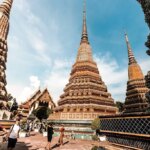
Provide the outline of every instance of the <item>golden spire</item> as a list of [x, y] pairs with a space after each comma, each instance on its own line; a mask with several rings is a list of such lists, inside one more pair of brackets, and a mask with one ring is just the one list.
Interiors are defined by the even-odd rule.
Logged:
[[82, 35], [79, 50], [78, 48], [78, 53], [76, 61], [93, 61], [92, 54], [92, 50], [89, 43], [88, 38], [87, 30], [86, 21], [86, 0], [84, 0], [83, 15], [83, 24]]
[[7, 15], [8, 17], [10, 13], [10, 11], [12, 6], [13, 0], [4, 0], [0, 6], [0, 11]]
[[83, 13], [83, 27], [82, 32], [81, 43], [79, 44], [84, 43], [89, 43], [88, 38], [87, 28], [86, 21], [86, 0], [84, 0]]
[[125, 38], [127, 46], [128, 51], [129, 65], [135, 63], [137, 63], [133, 54], [129, 41], [127, 34], [126, 32], [125, 34]]
[[127, 34], [125, 34], [125, 38], [127, 46], [128, 52], [128, 57], [129, 61], [128, 65], [129, 63], [128, 70], [128, 76], [129, 80], [142, 79], [144, 78], [142, 71], [135, 58], [132, 51], [129, 41]]

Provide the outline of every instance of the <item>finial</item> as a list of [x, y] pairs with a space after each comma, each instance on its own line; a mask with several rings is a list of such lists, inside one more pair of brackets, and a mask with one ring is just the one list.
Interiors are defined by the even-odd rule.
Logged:
[[83, 24], [82, 35], [80, 44], [83, 43], [89, 43], [88, 40], [88, 36], [86, 22], [86, 0], [83, 0]]
[[12, 6], [13, 0], [4, 0], [0, 6], [0, 11], [1, 11], [7, 15], [8, 17], [10, 13], [10, 11]]
[[128, 53], [129, 65], [134, 64], [132, 63], [137, 63], [133, 54], [129, 41], [127, 33], [125, 33], [125, 38], [127, 46]]

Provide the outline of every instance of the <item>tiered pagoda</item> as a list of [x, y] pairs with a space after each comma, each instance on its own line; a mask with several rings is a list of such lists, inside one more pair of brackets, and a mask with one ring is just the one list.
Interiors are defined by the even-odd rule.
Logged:
[[147, 103], [145, 94], [148, 92], [148, 88], [146, 87], [145, 82], [144, 76], [141, 69], [136, 60], [133, 54], [128, 38], [127, 34], [125, 34], [125, 37], [127, 46], [129, 62], [128, 65], [128, 75], [127, 90], [125, 104], [125, 109], [124, 113], [140, 113], [146, 111], [147, 107], [148, 107], [148, 103]]
[[[93, 60], [92, 51], [89, 40], [88, 39], [88, 35], [86, 21], [86, 10], [84, 7], [83, 16], [83, 26], [81, 40], [75, 64], [73, 66], [71, 71], [70, 76], [69, 82], [64, 89], [64, 93], [60, 96], [60, 100], [58, 102], [58, 107], [56, 107], [55, 112], [55, 116], [54, 114], [53, 119], [68, 120], [92, 120], [98, 116], [101, 115], [116, 114], [117, 110], [115, 106], [114, 101], [111, 96], [111, 95], [107, 90], [107, 88], [100, 75], [98, 69], [96, 62]], [[52, 116], [49, 117], [52, 118]]]
[[9, 30], [9, 19], [10, 11], [12, 6], [13, 0], [4, 0], [0, 6], [0, 102], [5, 102], [7, 101], [7, 97], [6, 84], [7, 84], [6, 79], [6, 74], [5, 74], [7, 58], [7, 53], [8, 49], [7, 42], [7, 38]]

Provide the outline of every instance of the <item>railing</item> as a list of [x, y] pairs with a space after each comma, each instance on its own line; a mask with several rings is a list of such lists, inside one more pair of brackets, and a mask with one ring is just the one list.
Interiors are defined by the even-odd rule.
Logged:
[[125, 114], [123, 115], [105, 116], [100, 116], [101, 122], [101, 133], [105, 134], [107, 137], [108, 141], [113, 142], [111, 143], [123, 144], [128, 146], [132, 146], [137, 148], [141, 148], [145, 150], [149, 150], [150, 148], [150, 114], [143, 114], [129, 115]]

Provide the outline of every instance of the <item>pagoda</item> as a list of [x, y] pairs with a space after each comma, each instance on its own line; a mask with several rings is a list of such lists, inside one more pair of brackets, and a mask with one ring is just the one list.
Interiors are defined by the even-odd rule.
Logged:
[[6, 79], [6, 74], [5, 74], [7, 58], [7, 53], [8, 49], [7, 42], [7, 38], [9, 30], [9, 19], [10, 11], [12, 6], [13, 0], [4, 0], [2, 4], [0, 6], [0, 102], [6, 103], [5, 102], [7, 101], [7, 97], [6, 84], [7, 84]]
[[[84, 4], [83, 17], [83, 23], [82, 34], [77, 56], [76, 61], [73, 66], [70, 74], [69, 83], [65, 86], [64, 91], [64, 92], [60, 97], [59, 102], [58, 100], [58, 105], [55, 109], [55, 116], [54, 114], [53, 119], [67, 120], [92, 120], [100, 115], [116, 114], [117, 110], [117, 109], [112, 98], [110, 93], [107, 90], [107, 88], [100, 75], [98, 69], [96, 62], [93, 60], [92, 51], [89, 40], [88, 39], [88, 35], [86, 21], [86, 8]], [[49, 117], [52, 118], [52, 115]]]
[[5, 74], [7, 58], [7, 50], [8, 52], [7, 40], [9, 29], [9, 19], [10, 11], [12, 6], [13, 0], [4, 0], [0, 6], [0, 111], [0, 120], [3, 119], [10, 119], [11, 114], [7, 109], [7, 103], [8, 99], [7, 96], [6, 83], [7, 85], [6, 78], [6, 74]]
[[148, 105], [145, 94], [148, 92], [148, 88], [146, 87], [145, 82], [144, 76], [141, 69], [136, 60], [133, 54], [128, 38], [127, 34], [125, 34], [125, 37], [127, 46], [129, 62], [128, 65], [128, 75], [127, 90], [125, 104], [125, 109], [124, 113], [132, 113], [130, 114], [137, 113], [141, 113], [147, 110]]

